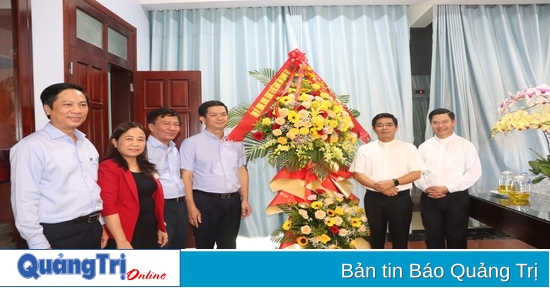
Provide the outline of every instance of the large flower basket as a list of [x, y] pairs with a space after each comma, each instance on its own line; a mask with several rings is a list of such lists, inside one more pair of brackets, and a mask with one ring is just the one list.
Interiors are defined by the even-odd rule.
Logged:
[[271, 240], [281, 243], [281, 248], [369, 248], [368, 242], [363, 239], [369, 236], [368, 222], [363, 209], [358, 207], [359, 199], [352, 193], [353, 185], [349, 180], [352, 175], [348, 170], [359, 142], [370, 142], [370, 136], [355, 119], [359, 112], [346, 108], [347, 97], [337, 97], [308, 64], [304, 53], [298, 50], [294, 50], [289, 53], [289, 58], [275, 74], [268, 69], [251, 72], [260, 80], [264, 79], [266, 86], [253, 103], [241, 105], [229, 112], [236, 126], [226, 139], [233, 141], [244, 141], [248, 162], [257, 158], [267, 157], [267, 162], [280, 170], [269, 185], [276, 195], [265, 211], [269, 214], [284, 212], [290, 217], [281, 227], [273, 232]]

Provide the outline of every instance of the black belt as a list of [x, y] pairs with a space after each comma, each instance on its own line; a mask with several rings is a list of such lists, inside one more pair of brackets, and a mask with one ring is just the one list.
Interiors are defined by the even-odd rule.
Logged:
[[193, 190], [194, 193], [202, 194], [207, 196], [214, 197], [222, 199], [228, 199], [236, 196], [239, 195], [239, 192], [227, 193], [214, 193], [206, 192], [199, 190]]
[[99, 220], [100, 214], [100, 212], [94, 212], [94, 213], [84, 216], [79, 217], [70, 221], [74, 221], [76, 223], [92, 223]]
[[[408, 189], [404, 190], [398, 191], [398, 194], [395, 196], [407, 195], [405, 194], [410, 194], [410, 189]], [[381, 194], [381, 192], [376, 191], [368, 189], [365, 190], [368, 192], [373, 193], [377, 193]]]
[[185, 196], [183, 196], [181, 197], [169, 199], [165, 199], [166, 202], [177, 202], [175, 203], [184, 202], [185, 200]]

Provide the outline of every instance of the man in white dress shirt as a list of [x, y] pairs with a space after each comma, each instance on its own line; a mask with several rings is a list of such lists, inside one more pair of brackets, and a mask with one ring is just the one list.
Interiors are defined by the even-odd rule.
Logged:
[[423, 172], [421, 178], [415, 181], [415, 185], [424, 192], [421, 196], [421, 216], [426, 235], [426, 244], [428, 249], [466, 249], [469, 218], [469, 197], [468, 188], [474, 185], [482, 175], [481, 165], [477, 151], [473, 144], [467, 140], [454, 134], [453, 129], [456, 123], [455, 114], [448, 109], [438, 108], [429, 113], [428, 117], [435, 135], [419, 146], [419, 152], [428, 169]]
[[168, 243], [163, 247], [169, 249], [185, 249], [188, 235], [187, 208], [185, 201], [185, 193], [183, 180], [181, 178], [180, 165], [181, 167], [179, 152], [174, 141], [180, 131], [181, 117], [177, 112], [168, 108], [162, 107], [150, 111], [147, 116], [148, 127], [151, 133], [147, 141], [147, 148], [148, 158], [150, 162], [155, 164], [164, 193], [165, 201], [164, 217], [169, 238]]
[[200, 121], [206, 125], [203, 132], [190, 137], [184, 140], [180, 148], [182, 178], [185, 185], [189, 222], [193, 227], [196, 249], [211, 249], [215, 246], [219, 249], [236, 249], [236, 241], [242, 218], [249, 217], [252, 210], [248, 200], [249, 177], [246, 162], [245, 150], [242, 142], [225, 141], [227, 136], [225, 130], [228, 120], [228, 110], [225, 104], [216, 100], [210, 100], [201, 104], [198, 109]]
[[103, 204], [100, 195], [100, 188], [97, 183], [99, 154], [93, 145], [78, 128], [86, 119], [89, 109], [89, 99], [80, 86], [68, 83], [58, 83], [45, 88], [40, 97], [46, 114], [50, 121], [44, 128], [24, 138], [10, 149], [11, 177], [11, 201], [16, 227], [30, 249], [60, 248], [97, 249], [105, 247], [108, 238], [99, 220]]
[[421, 171], [426, 169], [415, 146], [395, 139], [395, 134], [398, 129], [398, 121], [392, 114], [382, 113], [375, 116], [372, 121], [373, 129], [379, 139], [364, 145], [358, 149], [350, 169], [354, 174], [354, 179], [367, 188], [364, 198], [364, 204], [371, 232], [370, 241], [372, 249], [384, 249], [385, 242], [388, 225], [393, 249], [407, 249], [410, 224], [412, 219], [413, 203], [410, 194], [412, 182], [420, 177]]

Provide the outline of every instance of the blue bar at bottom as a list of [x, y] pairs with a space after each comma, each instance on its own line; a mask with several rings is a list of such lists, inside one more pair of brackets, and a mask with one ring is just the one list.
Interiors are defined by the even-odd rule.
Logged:
[[202, 250], [183, 250], [181, 257], [181, 287], [188, 287], [549, 287], [549, 251], [545, 250], [528, 251], [522, 250], [497, 250], [493, 251], [453, 250], [419, 251], [399, 250], [395, 251], [389, 250], [290, 250], [256, 251]]

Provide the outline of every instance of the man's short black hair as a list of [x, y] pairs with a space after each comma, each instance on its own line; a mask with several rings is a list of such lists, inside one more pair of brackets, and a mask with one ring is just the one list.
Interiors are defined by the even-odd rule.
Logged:
[[198, 110], [199, 116], [206, 117], [207, 112], [209, 107], [219, 106], [223, 106], [225, 108], [226, 112], [228, 112], [228, 108], [227, 107], [223, 102], [216, 100], [211, 100], [209, 101], [204, 102], [199, 106]]
[[53, 84], [44, 89], [40, 97], [42, 104], [48, 106], [53, 109], [53, 103], [57, 100], [58, 94], [65, 90], [70, 89], [74, 89], [79, 91], [83, 93], [85, 97], [87, 104], [89, 104], [89, 99], [88, 95], [84, 92], [82, 87], [78, 85], [70, 83], [56, 83], [58, 84]]
[[430, 112], [428, 116], [430, 123], [433, 117], [433, 116], [443, 114], [448, 114], [451, 120], [455, 120], [455, 116], [454, 112], [451, 111], [445, 108], [438, 108]]
[[378, 113], [372, 120], [372, 127], [374, 128], [376, 125], [377, 120], [381, 119], [382, 118], [391, 118], [395, 126], [398, 126], [398, 122], [397, 118], [393, 115], [389, 113]]
[[147, 116], [147, 123], [154, 124], [158, 117], [163, 118], [167, 116], [172, 116], [177, 117], [178, 121], [181, 122], [181, 118], [179, 114], [174, 110], [169, 108], [164, 107], [160, 107], [149, 112]]

